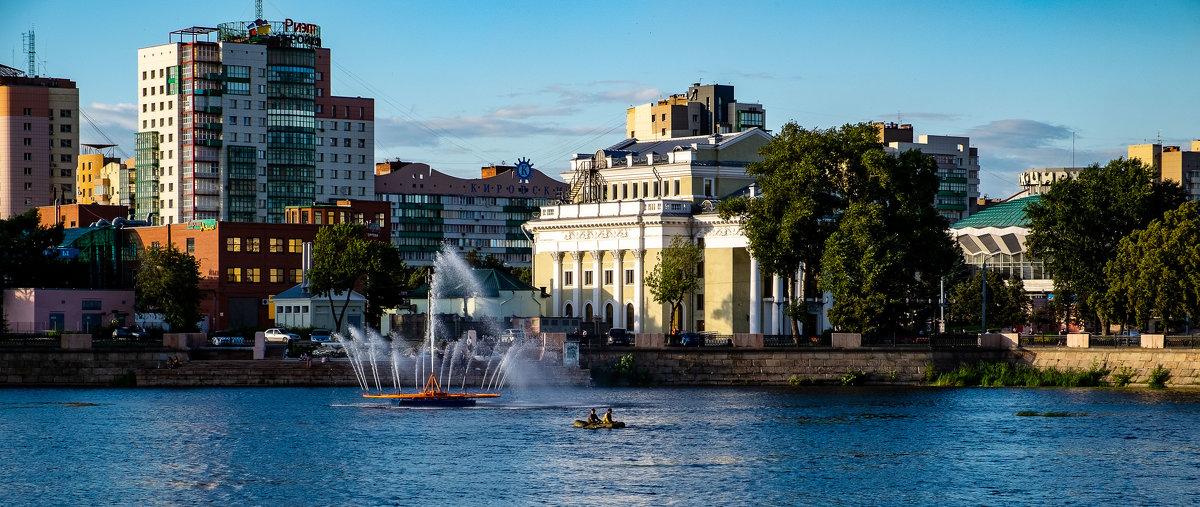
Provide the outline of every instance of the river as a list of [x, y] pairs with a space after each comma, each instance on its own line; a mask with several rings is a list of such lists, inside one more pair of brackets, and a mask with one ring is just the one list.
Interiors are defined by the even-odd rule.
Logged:
[[[1195, 504], [1200, 502], [1200, 390], [812, 387], [799, 389], [725, 388], [714, 389], [602, 388], [505, 390], [503, 397], [468, 409], [413, 409], [365, 400], [352, 388], [112, 389], [0, 389], [0, 497], [4, 505], [212, 504], [229, 505], [507, 505], [802, 505]], [[629, 428], [614, 430], [574, 429], [570, 424], [593, 408], [610, 408]]]

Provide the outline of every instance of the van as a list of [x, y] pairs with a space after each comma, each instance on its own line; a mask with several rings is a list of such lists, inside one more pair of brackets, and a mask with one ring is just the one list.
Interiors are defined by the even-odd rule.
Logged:
[[607, 337], [606, 341], [608, 345], [630, 345], [630, 337], [624, 328], [610, 328], [607, 333]]

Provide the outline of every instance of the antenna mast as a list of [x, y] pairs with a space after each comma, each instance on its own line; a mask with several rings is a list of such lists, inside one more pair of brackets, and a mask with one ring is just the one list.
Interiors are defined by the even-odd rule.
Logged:
[[28, 56], [28, 72], [30, 76], [37, 76], [36, 64], [35, 33], [32, 25], [30, 31], [22, 34], [23, 44], [23, 48]]
[[263, 19], [263, 15], [262, 0], [255, 0], [255, 10], [256, 20]]

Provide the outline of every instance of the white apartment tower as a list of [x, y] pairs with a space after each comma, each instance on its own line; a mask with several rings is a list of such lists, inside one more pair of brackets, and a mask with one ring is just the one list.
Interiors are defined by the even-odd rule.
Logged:
[[283, 223], [285, 207], [374, 195], [374, 149], [373, 99], [330, 95], [330, 50], [321, 48], [320, 26], [288, 20], [225, 23], [215, 28], [193, 27], [171, 32], [171, 42], [138, 50], [138, 124], [133, 217], [161, 224], [208, 220]]

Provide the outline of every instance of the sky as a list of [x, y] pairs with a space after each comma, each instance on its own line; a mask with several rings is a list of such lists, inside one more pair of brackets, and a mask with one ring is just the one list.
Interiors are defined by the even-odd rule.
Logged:
[[[354, 1], [263, 0], [264, 18], [320, 24], [323, 46], [331, 49], [333, 95], [375, 98], [377, 160], [419, 161], [456, 176], [478, 177], [480, 167], [528, 158], [537, 169], [559, 178], [574, 153], [592, 153], [624, 139], [625, 108], [684, 92], [693, 83], [734, 85], [737, 101], [763, 104], [769, 131], [793, 121], [805, 128], [827, 128], [864, 121], [913, 123], [916, 134], [968, 136], [980, 152], [981, 194], [1004, 198], [1020, 190], [1016, 176], [1026, 168], [1100, 164], [1126, 154], [1126, 145], [1153, 142], [1187, 147], [1200, 136], [1200, 67], [1194, 64], [1200, 45], [1200, 0], [1156, 1], [951, 1], [943, 2], [752, 0], [726, 1]], [[134, 153], [137, 48], [168, 43], [171, 30], [254, 19], [253, 0], [207, 0], [203, 2], [0, 0], [0, 63], [28, 71], [21, 34], [34, 30], [39, 75], [73, 79], [80, 87], [80, 108], [94, 122], [81, 124], [81, 143], [114, 141], [128, 157]]]

